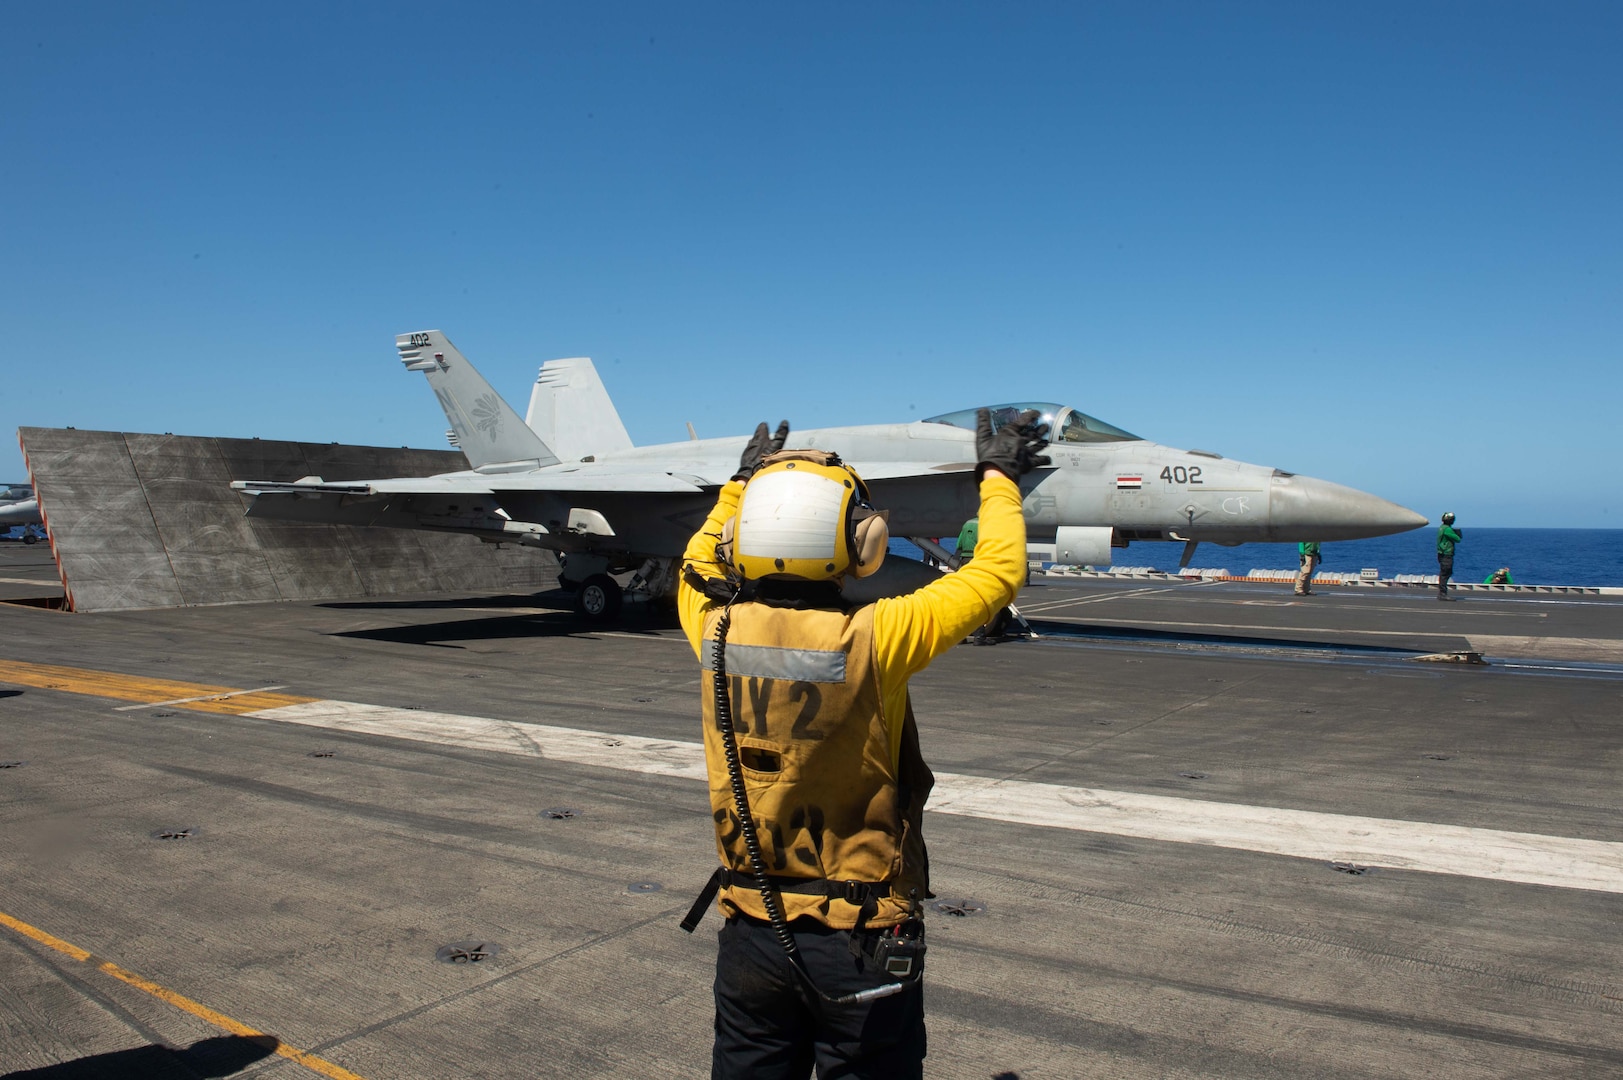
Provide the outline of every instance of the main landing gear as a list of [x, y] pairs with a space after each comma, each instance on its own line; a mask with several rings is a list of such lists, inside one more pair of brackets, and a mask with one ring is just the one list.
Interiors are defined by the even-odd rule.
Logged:
[[577, 614], [592, 623], [605, 623], [614, 621], [619, 615], [623, 599], [623, 591], [620, 585], [606, 573], [597, 573], [587, 577], [581, 582], [574, 595], [574, 608]]
[[675, 594], [676, 559], [648, 557], [623, 586], [610, 574], [611, 569], [623, 573], [628, 567], [596, 553], [571, 553], [560, 556], [560, 586], [573, 593], [573, 607], [576, 614], [588, 624], [610, 624], [619, 618], [626, 603], [659, 603], [667, 601]]

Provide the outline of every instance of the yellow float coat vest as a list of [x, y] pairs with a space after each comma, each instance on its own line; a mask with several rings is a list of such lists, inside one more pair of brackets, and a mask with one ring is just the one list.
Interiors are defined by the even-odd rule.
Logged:
[[[872, 883], [877, 908], [864, 925], [892, 926], [907, 918], [912, 900], [929, 896], [927, 859], [920, 828], [923, 806], [934, 778], [923, 761], [909, 702], [899, 753], [893, 753], [874, 661], [872, 605], [851, 612], [777, 608], [755, 602], [734, 605], [725, 654], [732, 717], [751, 814], [756, 823], [767, 872], [778, 885], [786, 918], [809, 916], [836, 929], [856, 927], [862, 906], [832, 887], [825, 893], [794, 891], [796, 880]], [[713, 675], [716, 626], [723, 612], [716, 608], [705, 615], [701, 699], [710, 796], [721, 863], [735, 875], [719, 892], [722, 911], [767, 919], [740, 828], [716, 716]]]

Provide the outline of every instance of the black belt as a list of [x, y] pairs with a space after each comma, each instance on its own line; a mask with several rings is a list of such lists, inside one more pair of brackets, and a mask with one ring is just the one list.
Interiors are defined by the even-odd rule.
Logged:
[[[767, 881], [780, 893], [809, 894], [841, 899], [860, 908], [856, 929], [860, 931], [877, 911], [879, 897], [890, 893], [890, 882], [873, 882], [820, 878], [787, 878], [768, 875]], [[740, 887], [759, 888], [754, 874], [718, 867], [704, 886], [691, 909], [680, 925], [683, 930], [692, 934], [721, 887]]]

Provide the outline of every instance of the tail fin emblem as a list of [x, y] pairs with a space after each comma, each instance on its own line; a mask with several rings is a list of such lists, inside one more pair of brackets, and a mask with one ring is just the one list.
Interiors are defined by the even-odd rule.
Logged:
[[499, 435], [501, 422], [500, 401], [492, 392], [477, 397], [472, 409], [476, 427], [487, 434], [493, 443]]

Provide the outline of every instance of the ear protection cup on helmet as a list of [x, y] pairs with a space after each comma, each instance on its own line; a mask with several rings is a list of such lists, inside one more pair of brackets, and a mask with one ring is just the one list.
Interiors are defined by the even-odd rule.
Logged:
[[876, 572], [883, 562], [888, 548], [888, 511], [869, 512], [855, 523], [853, 538], [853, 562], [849, 572], [856, 578], [864, 578]]
[[734, 561], [734, 538], [737, 522], [736, 514], [727, 519], [722, 528], [721, 537], [716, 546], [716, 559], [723, 564], [732, 565]]

